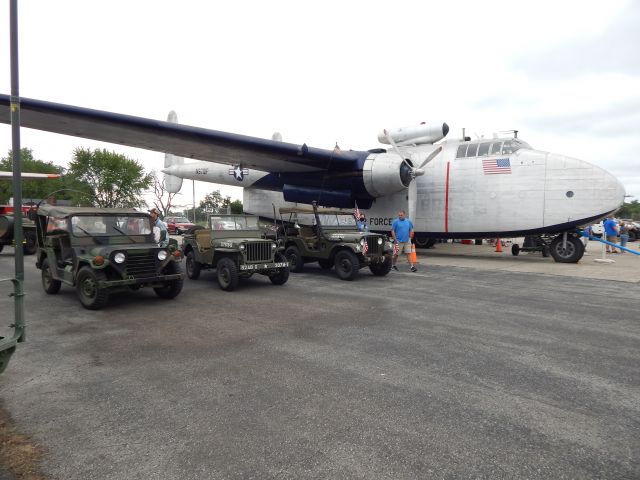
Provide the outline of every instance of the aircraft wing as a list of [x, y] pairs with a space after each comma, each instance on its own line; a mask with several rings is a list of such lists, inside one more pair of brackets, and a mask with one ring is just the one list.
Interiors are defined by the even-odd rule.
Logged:
[[[20, 97], [20, 126], [51, 132], [174, 154], [178, 156], [245, 167], [270, 172], [304, 173], [338, 171], [352, 171], [360, 168], [369, 152], [327, 150], [264, 139], [133, 116]], [[10, 124], [10, 96], [0, 93], [0, 122]]]

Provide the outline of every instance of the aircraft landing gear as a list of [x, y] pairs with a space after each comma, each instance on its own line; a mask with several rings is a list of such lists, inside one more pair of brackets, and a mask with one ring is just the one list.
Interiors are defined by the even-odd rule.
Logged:
[[573, 233], [564, 232], [554, 238], [549, 246], [549, 252], [556, 262], [563, 263], [576, 263], [583, 257], [585, 248], [583, 243], [577, 234], [572, 232]]
[[420, 236], [416, 236], [415, 239], [415, 244], [417, 248], [432, 248], [436, 242], [436, 239], [427, 237]]

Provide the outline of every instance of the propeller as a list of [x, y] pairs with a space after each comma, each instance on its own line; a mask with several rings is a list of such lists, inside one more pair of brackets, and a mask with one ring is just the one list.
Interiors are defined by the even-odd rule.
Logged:
[[423, 160], [421, 164], [416, 167], [413, 163], [400, 152], [395, 142], [387, 130], [384, 130], [385, 135], [396, 154], [400, 156], [409, 169], [412, 179], [408, 187], [408, 217], [412, 222], [416, 222], [417, 198], [417, 186], [416, 177], [424, 175], [425, 171], [423, 167], [435, 158], [442, 150], [442, 144], [435, 149]]

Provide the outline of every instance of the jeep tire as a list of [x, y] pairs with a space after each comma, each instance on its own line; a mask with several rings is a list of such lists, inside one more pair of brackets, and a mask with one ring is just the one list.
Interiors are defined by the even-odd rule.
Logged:
[[219, 285], [222, 290], [229, 291], [235, 290], [238, 285], [239, 281], [238, 269], [235, 263], [231, 258], [226, 257], [221, 259], [217, 262], [216, 269], [217, 277]]
[[196, 280], [199, 278], [201, 270], [201, 264], [196, 261], [194, 252], [191, 249], [186, 256], [186, 272], [189, 279]]
[[[183, 278], [178, 278], [178, 279], [166, 281], [163, 286], [154, 288], [154, 291], [158, 297], [165, 299], [173, 299], [180, 293], [183, 287]], [[180, 274], [181, 270], [180, 266], [176, 261], [172, 261], [164, 268], [163, 274], [169, 275], [172, 274]]]
[[369, 267], [372, 273], [377, 276], [386, 276], [390, 272], [392, 265], [392, 259], [391, 255], [384, 255], [384, 263], [378, 263], [370, 265]]
[[23, 245], [23, 253], [26, 255], [31, 255], [35, 254], [37, 250], [36, 239], [36, 234], [34, 230], [29, 229], [24, 231], [24, 238], [25, 242]]
[[45, 293], [50, 294], [54, 294], [58, 293], [61, 287], [61, 281], [53, 279], [51, 268], [49, 262], [46, 257], [42, 262], [41, 268], [41, 272], [42, 284]]
[[352, 280], [357, 276], [360, 267], [360, 263], [357, 255], [350, 250], [340, 250], [335, 257], [335, 267], [338, 277], [343, 280]]
[[332, 268], [334, 266], [334, 262], [329, 259], [319, 259], [318, 262], [319, 266], [323, 269], [328, 270]]
[[292, 272], [298, 273], [302, 271], [304, 266], [304, 262], [299, 250], [297, 246], [292, 245], [286, 249], [285, 254], [286, 258], [290, 265], [289, 269]]
[[[289, 267], [283, 267], [276, 273], [269, 276], [270, 281], [275, 285], [282, 285], [286, 283], [289, 277]], [[287, 261], [282, 253], [276, 253], [274, 259], [276, 263], [284, 262]]]
[[91, 267], [85, 266], [80, 269], [76, 278], [76, 291], [82, 305], [86, 308], [92, 310], [97, 310], [105, 307], [108, 302], [109, 294], [108, 290], [99, 288], [98, 283], [107, 279], [106, 274], [100, 270], [93, 270]]

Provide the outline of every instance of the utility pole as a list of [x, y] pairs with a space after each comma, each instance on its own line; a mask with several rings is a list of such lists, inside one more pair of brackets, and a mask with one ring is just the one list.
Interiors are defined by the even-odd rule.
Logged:
[[5, 369], [11, 356], [15, 350], [16, 343], [24, 341], [26, 337], [24, 322], [24, 295], [23, 291], [24, 273], [22, 213], [22, 195], [20, 145], [20, 111], [18, 59], [18, 31], [17, 0], [10, 0], [10, 52], [11, 74], [11, 92], [10, 101], [12, 141], [13, 179], [14, 217], [15, 265], [15, 278], [9, 279], [0, 279], [6, 281], [12, 281], [14, 285], [14, 324], [14, 335], [8, 339], [0, 338], [0, 373]]

